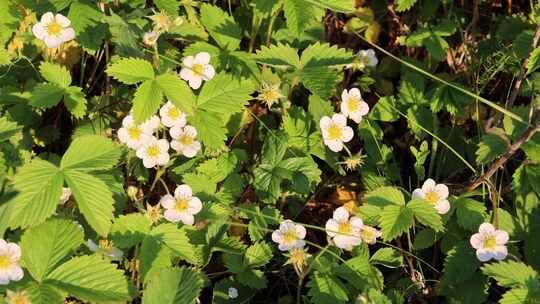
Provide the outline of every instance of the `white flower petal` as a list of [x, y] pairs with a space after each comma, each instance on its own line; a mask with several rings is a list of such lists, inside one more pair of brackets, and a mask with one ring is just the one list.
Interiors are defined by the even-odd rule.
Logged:
[[327, 116], [323, 116], [320, 120], [320, 128], [323, 130], [325, 130], [329, 128], [332, 123], [332, 122], [331, 118]]
[[73, 28], [66, 28], [62, 30], [60, 34], [60, 39], [62, 39], [62, 42], [66, 42], [71, 40], [75, 38], [75, 32]]
[[[186, 67], [191, 68], [194, 63], [195, 59], [194, 56], [188, 56], [183, 59], [183, 63]], [[184, 70], [184, 69], [185, 68], [181, 69]]]
[[325, 138], [324, 142], [328, 147], [331, 151], [336, 152], [340, 152], [343, 148], [343, 142], [338, 140], [326, 140]]
[[366, 102], [362, 101], [360, 103], [359, 109], [356, 111], [362, 116], [364, 116], [369, 113], [369, 106]]
[[40, 22], [44, 24], [44, 26], [54, 21], [54, 16], [52, 12], [48, 12], [44, 14], [43, 14], [40, 20]]
[[338, 113], [334, 113], [332, 117], [332, 120], [334, 124], [339, 126], [341, 127], [345, 127], [347, 123], [347, 119], [346, 116], [343, 115]]
[[195, 75], [189, 79], [189, 84], [192, 89], [199, 89], [202, 83], [202, 78], [199, 76], [195, 76]]
[[435, 204], [435, 208], [439, 214], [446, 214], [450, 209], [450, 205], [448, 200], [444, 199], [445, 200], [440, 200]]
[[359, 231], [363, 226], [363, 222], [361, 218], [356, 216], [353, 216], [349, 221], [352, 227], [354, 232]]
[[283, 240], [283, 237], [280, 231], [278, 230], [274, 230], [271, 236], [272, 240], [276, 243], [281, 244]]
[[20, 260], [21, 255], [21, 251], [19, 246], [17, 244], [13, 243], [8, 243], [7, 246], [8, 255], [10, 255], [12, 260], [12, 261], [16, 261]]
[[435, 190], [438, 195], [440, 199], [445, 199], [448, 197], [449, 193], [448, 187], [444, 184], [438, 184], [435, 186]]
[[181, 219], [181, 213], [174, 209], [169, 209], [164, 211], [164, 218], [169, 221], [175, 223], [179, 222]]
[[509, 238], [509, 234], [505, 231], [501, 230], [496, 230], [495, 233], [496, 243], [499, 245], [504, 245], [508, 242]]
[[202, 209], [202, 203], [199, 198], [195, 197], [193, 197], [189, 200], [188, 205], [188, 212], [193, 215], [199, 213]]
[[186, 225], [193, 225], [194, 223], [194, 216], [188, 213], [181, 213], [180, 216], [180, 220]]
[[63, 41], [60, 37], [48, 36], [46, 36], [43, 40], [48, 48], [57, 48]]
[[484, 238], [483, 237], [480, 233], [475, 233], [477, 234], [473, 234], [470, 238], [470, 242], [471, 246], [475, 249], [479, 249], [483, 247]]
[[423, 192], [427, 193], [435, 190], [436, 183], [435, 182], [433, 179], [429, 178], [424, 183], [422, 187]]
[[192, 192], [192, 188], [189, 185], [183, 184], [177, 187], [174, 192], [174, 196], [178, 199], [189, 199], [193, 196]]
[[15, 264], [8, 268], [8, 272], [10, 280], [13, 281], [18, 281], [22, 279], [24, 275], [22, 268]]
[[143, 158], [143, 164], [145, 168], [152, 168], [156, 165], [156, 161], [154, 159], [146, 157], [147, 158]]
[[87, 247], [88, 247], [90, 251], [94, 252], [98, 251], [99, 247], [95, 242], [90, 239], [88, 239], [87, 242]]
[[180, 76], [182, 80], [189, 81], [193, 76], [194, 78], [194, 74], [192, 70], [188, 68], [182, 68], [180, 72]]
[[299, 239], [304, 239], [306, 235], [306, 230], [304, 226], [297, 224], [295, 228], [296, 232], [296, 237]]
[[354, 97], [352, 98], [360, 100], [362, 98], [361, 95], [361, 94], [358, 88], [353, 88], [349, 90], [349, 98]]
[[332, 237], [336, 236], [339, 229], [339, 223], [334, 219], [330, 219], [326, 222], [325, 227], [326, 231], [329, 236]]
[[213, 66], [209, 65], [205, 65], [203, 74], [204, 76], [204, 80], [206, 80], [207, 81], [212, 79], [215, 75], [215, 70]]
[[479, 227], [479, 233], [480, 233], [484, 235], [490, 235], [495, 233], [495, 229], [493, 225], [489, 223], [482, 223]]
[[347, 126], [342, 129], [342, 141], [345, 142], [349, 142], [354, 136], [354, 132], [351, 127], [350, 127]]
[[69, 19], [61, 14], [56, 14], [55, 19], [55, 21], [61, 25], [62, 27], [66, 27], [70, 26], [71, 23]]
[[205, 65], [209, 63], [211, 58], [210, 54], [206, 52], [201, 52], [197, 54], [196, 54], [194, 62], [196, 63]]
[[32, 31], [35, 37], [41, 40], [42, 40], [46, 37], [47, 33], [44, 27], [41, 23], [37, 23], [32, 27]]
[[494, 254], [490, 251], [480, 248], [481, 249], [477, 249], [476, 254], [477, 258], [482, 262], [484, 262], [488, 261], [494, 257]]
[[412, 198], [419, 198], [423, 199], [425, 198], [425, 194], [423, 190], [420, 188], [415, 189], [412, 193]]
[[190, 158], [194, 157], [198, 152], [200, 150], [201, 146], [200, 142], [196, 141], [194, 141], [191, 145], [182, 149], [182, 153], [185, 157]]
[[333, 220], [334, 218], [337, 222], [342, 223], [347, 222], [349, 219], [349, 214], [348, 210], [344, 207], [340, 207], [333, 211]]
[[508, 254], [506, 246], [497, 246], [495, 249], [495, 251], [493, 253], [494, 258], [497, 260], [501, 260], [505, 259]]
[[170, 209], [175, 207], [176, 202], [175, 198], [171, 195], [170, 194], [166, 194], [160, 200], [160, 204], [166, 209]]

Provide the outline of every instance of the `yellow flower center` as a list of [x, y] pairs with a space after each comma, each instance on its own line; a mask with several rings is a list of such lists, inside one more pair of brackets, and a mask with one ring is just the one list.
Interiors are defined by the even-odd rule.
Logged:
[[496, 240], [494, 236], [490, 236], [484, 240], [484, 248], [487, 249], [494, 250], [497, 245], [497, 244]]
[[128, 128], [128, 136], [131, 138], [136, 140], [139, 139], [141, 134], [142, 134], [142, 130], [137, 126], [132, 126]]
[[4, 269], [8, 268], [12, 264], [10, 256], [6, 255], [0, 255], [0, 269]]
[[47, 25], [47, 30], [48, 34], [54, 36], [58, 36], [61, 32], [63, 28], [60, 24], [54, 21]]
[[204, 74], [204, 65], [200, 64], [193, 64], [191, 68], [192, 71], [196, 74], [200, 76], [203, 76]]
[[186, 145], [184, 146], [188, 146], [190, 145], [194, 142], [193, 137], [192, 137], [188, 135], [182, 135], [179, 140], [181, 144]]
[[286, 243], [290, 243], [288, 244], [295, 242], [297, 238], [296, 237], [296, 233], [295, 229], [290, 229], [283, 235], [283, 239]]
[[327, 129], [328, 135], [330, 140], [340, 140], [342, 137], [342, 129], [340, 126], [333, 124]]
[[31, 304], [31, 302], [29, 298], [25, 292], [24, 291], [22, 292], [13, 292], [15, 293], [8, 292], [7, 301], [7, 303], [12, 304]]
[[374, 239], [375, 237], [375, 233], [372, 229], [368, 228], [364, 228], [366, 229], [362, 229], [361, 234], [361, 238], [368, 241]]
[[167, 113], [169, 117], [173, 119], [177, 119], [180, 115], [181, 113], [177, 108], [173, 106], [174, 107], [170, 107]]
[[434, 191], [429, 191], [425, 196], [425, 201], [426, 201], [431, 204], [436, 204], [439, 200], [439, 195]]
[[160, 153], [160, 150], [158, 146], [156, 145], [151, 145], [147, 150], [147, 155], [154, 158], [158, 157]]
[[351, 234], [352, 230], [352, 229], [351, 225], [347, 222], [343, 223], [340, 223], [338, 227], [338, 232], [341, 234]]
[[355, 97], [350, 97], [348, 102], [347, 107], [349, 112], [356, 112], [360, 107], [360, 100]]
[[184, 212], [188, 209], [189, 205], [187, 200], [185, 199], [178, 199], [176, 202], [175, 207], [173, 208], [179, 212]]
[[100, 240], [99, 243], [99, 248], [105, 251], [113, 248], [113, 242], [108, 240]]

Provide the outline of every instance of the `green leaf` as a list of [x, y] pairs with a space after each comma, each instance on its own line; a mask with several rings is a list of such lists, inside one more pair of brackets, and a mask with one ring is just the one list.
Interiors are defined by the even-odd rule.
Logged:
[[299, 36], [306, 29], [306, 25], [315, 19], [319, 19], [323, 16], [324, 12], [320, 7], [315, 7], [310, 1], [306, 0], [283, 0], [283, 9], [286, 20], [287, 27], [294, 35]]
[[300, 70], [299, 74], [303, 84], [313, 93], [327, 100], [335, 91], [336, 85], [339, 80], [336, 76], [335, 70], [331, 68], [327, 67], [305, 67]]
[[221, 48], [231, 51], [238, 49], [242, 35], [242, 30], [231, 16], [216, 6], [208, 4], [203, 4], [200, 9], [201, 21], [212, 37]]
[[482, 273], [495, 279], [500, 286], [506, 287], [527, 286], [530, 284], [537, 284], [538, 280], [538, 274], [533, 268], [521, 262], [513, 261], [503, 261], [496, 263], [485, 264], [482, 268]]
[[203, 144], [209, 149], [219, 149], [224, 146], [224, 142], [227, 138], [227, 129], [226, 129], [223, 121], [217, 113], [210, 112], [202, 110], [198, 110], [195, 115], [189, 117], [189, 123], [196, 128], [198, 133], [198, 137]]
[[528, 63], [527, 64], [527, 74], [529, 74], [536, 70], [537, 69], [539, 64], [540, 64], [540, 47], [537, 47], [531, 52]]
[[487, 217], [486, 208], [484, 204], [473, 199], [465, 197], [460, 197], [451, 203], [456, 208], [457, 223], [462, 227], [470, 231], [477, 231], [479, 226], [483, 223], [485, 218]]
[[407, 205], [408, 208], [412, 209], [414, 216], [419, 222], [428, 227], [429, 227], [438, 232], [444, 230], [444, 228], [440, 214], [437, 211], [434, 206], [421, 199], [412, 199]]
[[498, 136], [493, 134], [484, 135], [478, 145], [478, 148], [476, 152], [476, 161], [480, 164], [485, 164], [492, 161], [503, 154], [507, 150], [508, 146], [504, 140]]
[[406, 11], [413, 7], [417, 1], [418, 0], [396, 0], [396, 6], [395, 10], [398, 12], [401, 12]]
[[388, 241], [396, 238], [412, 227], [413, 223], [413, 211], [405, 206], [393, 205], [389, 205], [383, 208], [380, 219], [380, 225], [382, 229], [382, 236], [385, 241]]
[[112, 169], [116, 164], [121, 154], [121, 149], [116, 143], [105, 137], [97, 135], [87, 135], [75, 138], [72, 142], [62, 158], [60, 166], [62, 169], [77, 170], [85, 172], [91, 171]]
[[479, 267], [480, 263], [477, 258], [474, 250], [471, 246], [468, 241], [463, 241], [456, 244], [452, 249], [447, 252], [447, 256], [445, 258], [444, 265], [443, 282], [446, 284], [455, 284], [467, 279], [473, 275]]
[[164, 269], [152, 277], [145, 289], [142, 304], [168, 304], [183, 303], [187, 304], [194, 303], [198, 296], [204, 284], [204, 279], [202, 274], [196, 270], [185, 267]]
[[156, 80], [147, 80], [142, 83], [134, 94], [133, 105], [132, 109], [134, 118], [137, 124], [145, 121], [157, 112], [161, 103], [163, 95], [163, 91]]
[[504, 293], [499, 303], [502, 304], [512, 304], [535, 303], [540, 301], [540, 294], [538, 290], [532, 291], [528, 288], [513, 288]]
[[122, 215], [115, 219], [110, 229], [109, 237], [118, 248], [129, 248], [140, 242], [149, 234], [152, 223], [150, 219], [141, 213], [130, 213], [132, 214]]
[[36, 158], [21, 168], [15, 177], [14, 182], [15, 190], [19, 192], [17, 196], [9, 203], [12, 204], [10, 226], [13, 228], [19, 227], [24, 228], [40, 224], [53, 214], [57, 207], [62, 190], [63, 180], [62, 172], [54, 165], [46, 161]]
[[137, 83], [149, 80], [153, 80], [155, 76], [154, 71], [151, 64], [147, 61], [142, 59], [136, 58], [126, 58], [118, 61], [110, 65], [107, 69], [107, 74], [112, 77], [123, 83], [128, 84], [137, 84]]
[[318, 304], [331, 304], [346, 303], [348, 300], [347, 290], [343, 284], [337, 279], [331, 275], [315, 271], [310, 276], [310, 280], [306, 285], [309, 289], [308, 294], [311, 299], [311, 303]]
[[9, 65], [11, 62], [10, 58], [6, 49], [2, 48], [0, 48], [0, 66]]
[[129, 292], [129, 284], [124, 275], [122, 270], [116, 269], [116, 266], [96, 255], [90, 256], [82, 256], [73, 258], [60, 266], [47, 276], [45, 282], [50, 283], [83, 301], [95, 302], [116, 301], [126, 301], [131, 299]]
[[188, 229], [185, 225], [180, 229], [172, 224], [162, 224], [151, 230], [151, 235], [159, 241], [163, 243], [182, 259], [187, 261], [192, 264], [197, 265], [202, 265], [203, 261], [202, 251], [200, 247], [192, 244], [187, 234]]
[[64, 296], [60, 294], [58, 290], [53, 286], [49, 284], [45, 284], [41, 283], [39, 284], [36, 282], [30, 282], [24, 290], [30, 298], [32, 304], [64, 304]]
[[268, 65], [276, 67], [288, 67], [296, 69], [300, 67], [300, 59], [298, 55], [298, 51], [288, 45], [278, 43], [277, 45], [273, 45], [269, 47], [264, 46], [259, 50], [258, 50], [255, 58], [259, 63]]
[[272, 257], [272, 247], [268, 243], [262, 242], [258, 242], [251, 246], [246, 250], [244, 258], [245, 262], [249, 267], [254, 268], [261, 267], [269, 263]]
[[83, 92], [80, 87], [70, 86], [65, 90], [64, 97], [63, 101], [66, 107], [72, 114], [76, 118], [82, 118], [86, 113], [87, 108], [86, 104], [87, 102]]
[[254, 87], [251, 81], [247, 80], [240, 80], [236, 79], [231, 75], [224, 73], [220, 73], [211, 80], [205, 83], [197, 99], [197, 107], [208, 112], [220, 114], [226, 121], [232, 114], [240, 112], [244, 109], [244, 107], [252, 97], [249, 95], [254, 92]]
[[437, 234], [431, 229], [424, 229], [417, 233], [416, 232], [415, 238], [413, 244], [415, 250], [421, 250], [432, 246], [436, 243], [437, 239]]
[[151, 277], [158, 275], [163, 268], [167, 268], [171, 266], [173, 257], [172, 250], [167, 247], [162, 245], [159, 240], [151, 236], [146, 236], [143, 240], [137, 258], [139, 262], [139, 269], [145, 285], [148, 283]]
[[80, 211], [93, 229], [101, 236], [106, 237], [110, 229], [114, 217], [113, 213], [114, 209], [114, 202], [112, 193], [107, 186], [101, 179], [86, 173], [74, 169], [72, 170], [64, 170], [64, 175], [67, 183], [70, 188], [77, 203]]
[[[83, 242], [84, 235], [82, 230], [75, 224], [71, 221], [60, 219], [53, 219], [25, 231], [20, 243], [22, 255], [22, 259], [26, 268], [38, 282], [41, 282], [45, 275], [55, 268], [62, 259], [79, 247]], [[39, 251], [34, 249], [39, 247]]]
[[338, 12], [345, 13], [349, 13], [353, 11], [354, 9], [353, 1], [349, 0], [307, 0], [307, 2], [312, 3], [312, 4], [322, 8], [332, 10]]
[[64, 93], [64, 89], [55, 84], [49, 83], [41, 83], [36, 85], [33, 90], [30, 97], [30, 105], [35, 107], [39, 107], [50, 108], [57, 105], [63, 97]]
[[376, 251], [370, 258], [371, 263], [376, 264], [380, 264], [385, 266], [394, 268], [399, 267], [403, 264], [403, 255], [396, 250], [392, 248], [386, 247], [387, 248], [382, 248]]
[[387, 122], [391, 122], [396, 120], [400, 118], [399, 113], [395, 110], [396, 106], [396, 99], [392, 96], [384, 96], [378, 100], [374, 107], [369, 114], [369, 118], [372, 119]]
[[156, 77], [156, 82], [163, 92], [168, 100], [170, 100], [177, 107], [182, 111], [192, 115], [196, 102], [196, 98], [191, 89], [187, 86], [185, 82], [181, 80], [178, 76], [170, 73], [166, 73]]
[[405, 199], [402, 192], [398, 188], [385, 186], [384, 187], [380, 187], [366, 193], [365, 199], [367, 204], [379, 207], [380, 208], [384, 208], [385, 206], [392, 205], [405, 206]]
[[71, 84], [72, 80], [70, 73], [65, 67], [59, 65], [43, 61], [39, 68], [41, 74], [44, 79], [53, 84], [55, 84], [62, 88], [67, 88]]
[[320, 44], [322, 43], [317, 42], [317, 43], [311, 45], [302, 52], [301, 60], [301, 65], [305, 68], [337, 66], [341, 65], [350, 64], [355, 57], [350, 51], [344, 48], [339, 48], [335, 45], [331, 45], [327, 43]]
[[154, 2], [159, 10], [164, 11], [172, 15], [173, 16], [177, 16], [180, 5], [180, 1], [178, 0], [155, 0]]
[[5, 116], [1, 117], [0, 118], [0, 142], [7, 140], [14, 135], [24, 128], [16, 123], [11, 121]]

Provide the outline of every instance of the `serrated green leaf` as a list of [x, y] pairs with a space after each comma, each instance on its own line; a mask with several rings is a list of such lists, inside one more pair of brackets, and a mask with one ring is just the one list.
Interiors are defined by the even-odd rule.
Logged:
[[481, 223], [483, 223], [487, 215], [486, 208], [484, 204], [473, 199], [465, 197], [461, 197], [452, 202], [452, 204], [456, 210], [457, 222], [460, 226], [468, 230], [472, 231], [476, 231]]
[[156, 80], [146, 80], [141, 84], [137, 90], [134, 95], [133, 104], [133, 108], [132, 108], [134, 120], [138, 123], [144, 122], [157, 112], [160, 106], [163, 96], [163, 92], [161, 88]]
[[180, 5], [180, 1], [178, 0], [156, 0], [154, 1], [157, 7], [158, 8], [162, 11], [164, 11], [172, 15], [173, 16], [177, 16]]
[[224, 73], [220, 73], [211, 80], [205, 83], [197, 99], [197, 108], [205, 111], [220, 114], [227, 121], [231, 114], [241, 112], [251, 98], [250, 94], [254, 92], [254, 87], [251, 81], [247, 80], [239, 80], [230, 75]]
[[446, 284], [452, 284], [460, 282], [472, 276], [479, 267], [480, 263], [476, 256], [474, 249], [471, 246], [468, 241], [463, 241], [456, 244], [452, 249], [448, 251], [445, 259], [444, 266], [443, 281]]
[[367, 204], [382, 208], [389, 205], [396, 205], [401, 206], [405, 205], [405, 199], [402, 192], [398, 188], [385, 186], [384, 187], [380, 187], [366, 193], [365, 199]]
[[406, 11], [413, 7], [417, 1], [418, 0], [396, 0], [396, 10], [397, 12], [401, 12]]
[[272, 256], [272, 247], [268, 244], [264, 242], [259, 242], [247, 248], [244, 258], [245, 263], [250, 266], [248, 267], [254, 268], [261, 267], [267, 264], [271, 260]]
[[352, 12], [354, 9], [354, 1], [350, 0], [308, 0], [306, 1], [322, 8], [332, 10], [337, 12], [348, 13]]
[[309, 289], [308, 294], [311, 299], [312, 303], [319, 304], [328, 304], [332, 303], [336, 304], [341, 303], [345, 303], [349, 300], [345, 286], [338, 280], [331, 275], [322, 273], [315, 271], [310, 275], [310, 279], [306, 285]]
[[47, 276], [45, 282], [53, 285], [84, 301], [94, 302], [117, 301], [126, 301], [131, 299], [129, 292], [129, 285], [122, 271], [116, 268], [116, 266], [96, 255], [91, 256], [82, 256], [73, 258], [60, 266]]
[[314, 6], [310, 1], [306, 0], [283, 0], [283, 9], [287, 24], [287, 28], [297, 36], [299, 36], [305, 30], [306, 26], [310, 22], [315, 19], [320, 19], [323, 15], [324, 11], [319, 7]]
[[202, 265], [203, 262], [202, 249], [198, 246], [192, 244], [187, 234], [188, 229], [184, 226], [180, 229], [172, 224], [161, 224], [153, 229], [151, 232], [152, 236], [172, 250], [176, 255], [194, 265]]
[[11, 202], [11, 213], [10, 226], [14, 228], [19, 227], [23, 228], [40, 224], [53, 214], [58, 204], [61, 193], [64, 178], [62, 172], [54, 165], [46, 161], [36, 158], [21, 168], [15, 177], [14, 184], [15, 190], [19, 192]]
[[156, 77], [156, 82], [168, 100], [169, 100], [177, 107], [182, 111], [189, 114], [193, 113], [196, 102], [196, 98], [191, 89], [187, 86], [185, 82], [181, 80], [178, 76], [170, 73], [166, 73]]
[[370, 262], [374, 264], [380, 264], [385, 266], [394, 268], [399, 267], [403, 264], [403, 255], [396, 250], [392, 248], [386, 247], [387, 248], [382, 248], [376, 251], [370, 258]]
[[202, 110], [198, 110], [194, 116], [189, 117], [190, 124], [194, 126], [197, 130], [199, 139], [207, 148], [212, 149], [218, 149], [223, 147], [224, 143], [227, 138], [227, 129], [226, 129], [223, 121], [218, 114]]
[[[84, 235], [82, 230], [75, 224], [71, 221], [59, 219], [53, 219], [25, 231], [20, 243], [22, 255], [22, 259], [26, 268], [38, 282], [41, 282], [45, 275], [55, 268], [59, 262], [71, 252], [78, 248], [83, 242]], [[34, 249], [39, 247], [39, 251]]]
[[22, 129], [22, 126], [20, 126], [15, 122], [10, 121], [8, 118], [4, 116], [5, 117], [0, 117], [0, 142], [4, 141], [10, 138], [10, 137], [14, 135]]
[[231, 16], [216, 6], [208, 4], [203, 4], [200, 9], [201, 17], [201, 21], [212, 37], [221, 48], [231, 51], [238, 49], [242, 35], [242, 30]]
[[168, 304], [183, 303], [187, 304], [194, 303], [203, 287], [204, 281], [203, 275], [199, 272], [193, 269], [185, 267], [176, 268], [164, 269], [151, 278], [144, 292], [143, 300], [143, 304]]
[[165, 268], [169, 268], [172, 264], [172, 259], [173, 255], [171, 250], [167, 247], [162, 245], [159, 240], [151, 236], [146, 236], [142, 241], [139, 253], [137, 257], [139, 262], [140, 272], [143, 279], [144, 284], [148, 283], [151, 277], [155, 275], [159, 275], [160, 271]]
[[355, 57], [351, 52], [343, 48], [339, 48], [335, 45], [331, 45], [327, 43], [320, 44], [322, 43], [317, 42], [317, 43], [311, 45], [302, 52], [301, 60], [301, 66], [305, 68], [337, 66], [341, 65], [350, 64]]
[[64, 303], [64, 296], [60, 294], [56, 288], [49, 284], [45, 284], [41, 283], [39, 284], [36, 282], [30, 282], [24, 290], [25, 294], [26, 292], [30, 298], [32, 304], [60, 304]]
[[126, 58], [118, 61], [110, 65], [107, 69], [107, 74], [112, 77], [123, 83], [128, 84], [137, 84], [137, 83], [149, 80], [153, 80], [155, 76], [153, 68], [151, 64], [147, 61], [143, 59], [135, 58]]
[[114, 209], [114, 202], [112, 193], [104, 182], [99, 178], [75, 169], [63, 170], [65, 179], [72, 192], [79, 209], [92, 228], [101, 236], [106, 237], [110, 229], [114, 217], [113, 213]]
[[332, 68], [326, 67], [313, 67], [311, 66], [302, 68], [299, 73], [302, 83], [313, 93], [327, 100], [334, 92], [336, 88], [337, 83], [339, 80], [336, 76], [335, 72]]
[[50, 108], [57, 105], [63, 97], [64, 93], [64, 89], [55, 84], [49, 83], [41, 83], [36, 85], [33, 90], [30, 97], [30, 105], [35, 107], [39, 107]]
[[63, 101], [66, 107], [72, 114], [76, 118], [82, 118], [86, 113], [87, 108], [86, 104], [87, 102], [85, 96], [80, 87], [70, 86], [65, 90], [64, 99]]
[[527, 288], [513, 288], [504, 293], [499, 303], [502, 304], [513, 304], [534, 303], [540, 301], [540, 294], [538, 291], [534, 292]]
[[415, 238], [413, 244], [415, 250], [421, 250], [430, 247], [436, 243], [437, 239], [437, 234], [431, 229], [423, 229], [415, 235]]
[[257, 62], [268, 65], [278, 67], [288, 67], [296, 69], [300, 67], [300, 59], [298, 55], [298, 51], [288, 45], [279, 43], [277, 45], [273, 45], [269, 47], [264, 46], [259, 50], [258, 50], [255, 58]]
[[380, 225], [382, 229], [382, 236], [385, 241], [388, 241], [394, 239], [399, 236], [412, 227], [413, 223], [413, 211], [405, 206], [393, 205], [389, 205], [383, 208], [380, 219]]
[[110, 229], [109, 237], [114, 243], [116, 247], [123, 248], [129, 248], [140, 242], [149, 234], [152, 223], [150, 219], [144, 215], [139, 213], [131, 213], [133, 214], [122, 215], [115, 219]]
[[67, 88], [71, 84], [72, 80], [70, 73], [65, 67], [55, 64], [48, 62], [44, 62], [39, 66], [40, 73], [44, 79], [51, 83], [55, 84], [62, 88]]
[[74, 139], [62, 158], [60, 166], [62, 169], [75, 170], [86, 172], [100, 170], [105, 170], [113, 168], [116, 164], [121, 154], [121, 151], [120, 147], [109, 139], [105, 137], [97, 135], [86, 135]]
[[415, 218], [421, 223], [426, 226], [431, 228], [436, 231], [443, 231], [444, 229], [443, 223], [440, 215], [434, 207], [434, 206], [421, 199], [414, 199], [407, 204], [408, 208], [412, 209]]
[[484, 135], [478, 145], [478, 148], [476, 152], [476, 159], [477, 163], [481, 164], [485, 164], [492, 161], [503, 154], [507, 150], [508, 146], [504, 140], [498, 136], [493, 134]]
[[501, 262], [487, 264], [482, 267], [482, 272], [486, 275], [491, 277], [496, 280], [499, 285], [505, 287], [527, 286], [532, 283], [537, 283], [538, 277], [538, 273], [531, 267], [521, 262], [513, 261], [499, 261]]

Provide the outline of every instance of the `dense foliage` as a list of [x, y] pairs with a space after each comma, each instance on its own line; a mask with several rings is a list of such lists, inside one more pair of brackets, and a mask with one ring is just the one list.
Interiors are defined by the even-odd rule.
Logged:
[[0, 13], [0, 303], [16, 304], [95, 303], [316, 303], [540, 303], [540, 98], [540, 7], [537, 1], [485, 0], [463, 1], [435, 0], [153, 0], [1, 0]]

